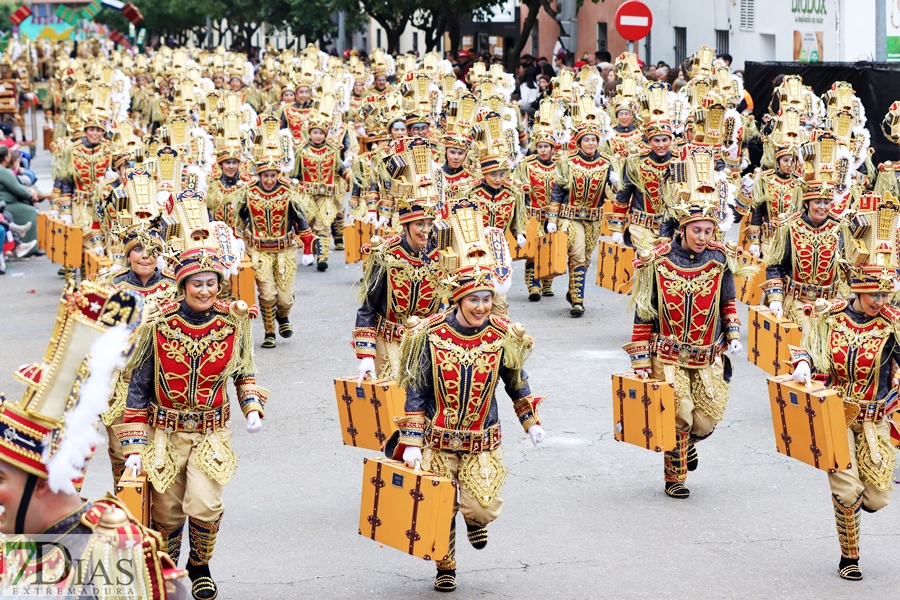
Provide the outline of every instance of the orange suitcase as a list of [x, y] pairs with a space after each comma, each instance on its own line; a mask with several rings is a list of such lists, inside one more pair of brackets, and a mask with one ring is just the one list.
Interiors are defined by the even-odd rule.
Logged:
[[836, 391], [814, 381], [810, 387], [794, 381], [790, 374], [768, 378], [768, 383], [777, 451], [827, 472], [841, 471], [850, 468], [851, 460], [843, 401]]
[[80, 226], [67, 224], [59, 220], [51, 220], [50, 231], [50, 249], [49, 254], [52, 262], [71, 268], [78, 268], [82, 266], [83, 260], [83, 232]]
[[149, 526], [150, 516], [150, 491], [146, 473], [142, 472], [139, 476], [135, 477], [129, 468], [125, 472], [116, 484], [116, 497], [125, 504], [129, 512], [145, 526]]
[[540, 279], [550, 278], [565, 274], [568, 270], [567, 265], [568, 256], [567, 249], [567, 234], [560, 231], [537, 238], [535, 249], [535, 278]]
[[633, 283], [631, 279], [634, 271], [633, 262], [635, 255], [635, 250], [623, 244], [616, 244], [610, 241], [600, 241], [598, 253], [598, 267], [596, 281], [597, 285], [620, 294], [630, 294]]
[[449, 554], [449, 540], [457, 484], [450, 479], [411, 469], [402, 462], [385, 459], [364, 459], [364, 467], [359, 526], [359, 534], [386, 545], [426, 560], [442, 560]]
[[785, 319], [777, 319], [773, 313], [767, 308], [762, 306], [750, 306], [748, 312], [748, 360], [769, 374], [775, 376], [791, 372], [789, 345], [799, 347], [802, 340], [802, 333], [799, 325]]
[[675, 447], [675, 409], [674, 388], [672, 384], [652, 379], [644, 379], [634, 374], [613, 374], [612, 379], [612, 387], [615, 439], [658, 452], [670, 450]]
[[360, 220], [355, 220], [353, 225], [345, 225], [343, 234], [345, 261], [349, 264], [360, 262], [365, 258], [362, 252], [362, 247], [370, 242], [371, 238], [375, 232], [375, 225], [372, 223], [365, 223]]
[[49, 232], [49, 220], [50, 222], [49, 214], [45, 212], [39, 212], [37, 216], [37, 235], [38, 247], [48, 253], [50, 248], [48, 230]]
[[45, 125], [42, 130], [43, 138], [43, 146], [44, 150], [50, 150], [53, 139], [55, 128], [49, 125]]
[[257, 304], [256, 294], [255, 271], [250, 258], [245, 253], [239, 264], [238, 273], [230, 277], [231, 291], [235, 300], [241, 300], [250, 305]]
[[748, 215], [743, 217], [740, 223], [739, 235], [738, 242], [738, 246], [747, 250], [750, 244], [747, 238], [748, 234], [748, 229], [750, 220], [750, 216]]
[[745, 251], [738, 259], [744, 264], [755, 264], [760, 268], [755, 275], [751, 277], [735, 277], [735, 284], [738, 300], [751, 306], [759, 305], [762, 300], [762, 289], [760, 286], [766, 281], [765, 266], [761, 259], [754, 257]]
[[525, 236], [526, 240], [525, 247], [519, 248], [515, 237], [510, 230], [506, 230], [506, 238], [510, 251], [511, 256], [514, 261], [520, 260], [533, 259], [535, 253], [536, 241], [538, 237], [538, 221], [533, 216], [527, 220]]
[[84, 263], [85, 277], [98, 275], [102, 269], [111, 267], [112, 263], [110, 259], [104, 256], [100, 256], [92, 251], [84, 251]]
[[384, 443], [396, 430], [394, 418], [405, 415], [405, 391], [393, 381], [387, 380], [374, 381], [364, 380], [362, 386], [358, 386], [358, 377], [334, 379], [335, 390], [343, 440], [345, 445], [380, 451]]

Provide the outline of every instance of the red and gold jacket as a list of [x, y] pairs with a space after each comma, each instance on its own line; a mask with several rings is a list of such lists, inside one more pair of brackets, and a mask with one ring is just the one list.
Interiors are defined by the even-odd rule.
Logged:
[[311, 106], [301, 106], [297, 103], [283, 106], [281, 120], [281, 127], [290, 129], [296, 144], [300, 140], [305, 139], [306, 124], [311, 110]]
[[61, 215], [73, 215], [72, 207], [73, 203], [83, 206], [89, 215], [89, 223], [79, 223], [85, 228], [93, 231], [90, 242], [94, 246], [100, 245], [104, 242], [99, 218], [94, 207], [94, 198], [95, 188], [104, 182], [106, 173], [112, 166], [112, 150], [110, 144], [104, 141], [92, 146], [87, 143], [85, 137], [63, 148], [54, 169], [54, 202]]
[[437, 312], [441, 299], [440, 289], [443, 272], [439, 264], [439, 252], [430, 244], [422, 253], [414, 254], [403, 236], [394, 236], [378, 244], [363, 249], [368, 253], [364, 269], [361, 292], [362, 306], [358, 309], [353, 337], [357, 358], [375, 357], [375, 338], [379, 337], [390, 342], [399, 342], [404, 332], [407, 319], [411, 317], [427, 318]]
[[473, 187], [478, 185], [479, 177], [464, 165], [458, 169], [452, 170], [445, 162], [439, 174], [439, 184], [445, 203], [450, 203], [466, 196]]
[[708, 367], [725, 348], [726, 342], [740, 337], [740, 321], [737, 314], [735, 300], [736, 295], [733, 274], [736, 267], [736, 250], [713, 241], [699, 255], [682, 247], [677, 237], [674, 241], [659, 245], [652, 250], [652, 256], [635, 262], [637, 275], [633, 292], [635, 299], [636, 311], [631, 342], [623, 346], [630, 356], [633, 368], [649, 368], [651, 355], [657, 356], [662, 362], [690, 368]]
[[525, 212], [528, 217], [533, 217], [542, 222], [546, 219], [546, 213], [551, 201], [551, 194], [557, 171], [557, 160], [552, 160], [548, 163], [543, 162], [536, 154], [527, 157], [519, 166], [519, 178], [523, 183]]
[[664, 194], [664, 185], [668, 177], [673, 159], [671, 152], [661, 158], [650, 152], [637, 157], [626, 159], [621, 189], [617, 192], [613, 206], [613, 216], [609, 222], [611, 231], [623, 231], [630, 218], [631, 223], [659, 231], [660, 223], [666, 210]]
[[559, 160], [556, 177], [551, 194], [551, 202], [547, 209], [549, 222], [555, 222], [558, 218], [585, 221], [599, 221], [602, 217], [602, 206], [606, 195], [612, 168], [611, 160], [598, 152], [592, 158], [578, 152]]
[[258, 178], [251, 178], [238, 197], [236, 204], [237, 217], [243, 224], [243, 238], [249, 248], [265, 251], [278, 251], [296, 246], [295, 237], [300, 238], [307, 254], [311, 253], [314, 239], [310, 226], [301, 207], [299, 195], [290, 179], [280, 176], [272, 190], [264, 190]]
[[319, 147], [309, 143], [304, 144], [297, 153], [295, 171], [294, 175], [300, 182], [302, 191], [313, 196], [320, 196], [324, 195], [333, 196], [335, 192], [335, 186], [340, 176], [344, 172], [340, 158], [340, 149], [326, 142]]
[[494, 449], [500, 445], [500, 430], [496, 389], [502, 380], [524, 431], [540, 422], [537, 409], [543, 398], [533, 398], [522, 363], [533, 342], [520, 324], [511, 325], [503, 318], [493, 315], [479, 328], [468, 328], [460, 324], [453, 311], [439, 313], [418, 324], [408, 333], [401, 350], [401, 364], [409, 366], [399, 382], [407, 389], [406, 416], [396, 419], [400, 430], [399, 445], [477, 453]]
[[507, 183], [498, 189], [491, 188], [483, 181], [469, 193], [466, 200], [457, 202], [454, 206], [461, 206], [464, 202], [471, 205], [482, 214], [484, 227], [495, 227], [505, 231], [509, 231], [514, 235], [525, 233], [524, 205], [522, 196]]
[[772, 223], [781, 216], [792, 214], [801, 208], [801, 201], [802, 193], [799, 179], [792, 175], [786, 176], [777, 171], [770, 170], [758, 175], [751, 198], [744, 198], [751, 206], [751, 215], [749, 224], [747, 228], [747, 239], [749, 244], [758, 244], [761, 239], [769, 239], [772, 234]]
[[189, 309], [184, 299], [160, 303], [158, 315], [149, 323], [140, 338], [128, 367], [132, 370], [123, 424], [115, 427], [125, 455], [141, 452], [147, 443], [147, 430], [151, 428], [193, 432], [213, 431], [226, 425], [230, 418], [230, 403], [226, 393], [227, 379], [233, 379], [240, 407], [244, 415], [256, 410], [262, 418], [267, 393], [256, 385], [249, 315], [235, 303], [229, 305], [217, 300], [207, 312], [197, 313]]
[[234, 229], [239, 225], [236, 211], [241, 189], [255, 177], [244, 174], [238, 174], [232, 179], [223, 175], [213, 178], [209, 181], [206, 198], [208, 211], [210, 211], [211, 219], [217, 221], [222, 221]]
[[767, 257], [766, 280], [762, 286], [767, 304], [775, 301], [782, 302], [787, 295], [800, 302], [813, 302], [820, 298], [831, 299], [838, 295], [838, 287], [842, 280], [838, 262], [843, 248], [842, 223], [831, 215], [819, 226], [814, 226], [804, 212], [784, 216], [773, 223], [776, 227]]

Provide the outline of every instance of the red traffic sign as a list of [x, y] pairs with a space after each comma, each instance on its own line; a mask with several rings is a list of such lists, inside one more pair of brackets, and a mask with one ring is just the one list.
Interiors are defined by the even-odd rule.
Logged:
[[627, 40], [634, 42], [644, 38], [650, 33], [653, 21], [650, 8], [645, 4], [637, 0], [630, 0], [623, 3], [616, 12], [615, 19], [615, 26], [618, 33]]

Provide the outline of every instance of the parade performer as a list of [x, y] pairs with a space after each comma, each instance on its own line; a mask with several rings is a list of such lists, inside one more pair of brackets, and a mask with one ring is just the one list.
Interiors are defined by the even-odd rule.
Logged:
[[[553, 132], [549, 125], [545, 127], [534, 127], [530, 138], [535, 146], [535, 154], [528, 156], [519, 164], [517, 177], [523, 184], [526, 217], [539, 220], [538, 235], [545, 235], [545, 224], [557, 168], [557, 161], [555, 155], [556, 140]], [[553, 296], [552, 279], [536, 280], [534, 258], [526, 260], [524, 274], [530, 301], [539, 301], [542, 296]], [[552, 110], [552, 102], [541, 102], [541, 113], [546, 105]]]
[[660, 237], [660, 224], [665, 212], [665, 181], [669, 174], [669, 168], [673, 159], [671, 147], [674, 136], [668, 114], [668, 95], [665, 83], [655, 82], [647, 86], [647, 97], [651, 107], [650, 114], [656, 117], [645, 125], [644, 131], [650, 150], [626, 159], [621, 188], [617, 193], [613, 208], [614, 215], [609, 221], [613, 242], [621, 244], [625, 242], [623, 233], [627, 222], [630, 239], [636, 250], [650, 250]]
[[[400, 433], [387, 443], [386, 452], [413, 466], [420, 462], [423, 470], [456, 480], [458, 493], [451, 529], [449, 557], [436, 563], [437, 572], [433, 587], [441, 592], [456, 589], [455, 526], [456, 511], [463, 512], [468, 538], [474, 548], [483, 549], [488, 543], [487, 526], [499, 516], [503, 505], [500, 490], [508, 473], [502, 460], [496, 387], [502, 381], [522, 426], [536, 446], [546, 438], [536, 409], [543, 399], [532, 397], [523, 364], [533, 345], [523, 326], [491, 314], [494, 289], [489, 254], [474, 211], [464, 207], [451, 218], [451, 226], [464, 229], [453, 246], [462, 264], [452, 273], [454, 309], [417, 322], [413, 319], [402, 343], [400, 384], [407, 389], [406, 415], [397, 419]], [[466, 251], [460, 242], [463, 238], [482, 245], [481, 254]]]
[[280, 143], [277, 139], [270, 143], [264, 140], [258, 150], [257, 175], [243, 188], [237, 202], [236, 214], [243, 225], [243, 237], [253, 264], [265, 334], [261, 348], [275, 348], [275, 325], [277, 320], [279, 335], [284, 338], [292, 337], [293, 329], [289, 319], [289, 314], [294, 302], [294, 292], [297, 264], [298, 240], [303, 246], [302, 266], [312, 265], [314, 248], [317, 242], [301, 207], [300, 194], [293, 182], [281, 173], [285, 165]]
[[[90, 281], [66, 289], [59, 303], [53, 336], [42, 361], [21, 367], [14, 375], [28, 387], [18, 404], [0, 396], [0, 419], [6, 432], [0, 451], [0, 485], [3, 511], [0, 528], [5, 535], [4, 566], [18, 575], [4, 579], [4, 592], [17, 595], [42, 594], [69, 598], [140, 597], [155, 600], [185, 596], [180, 582], [187, 573], [178, 569], [167, 554], [159, 534], [142, 526], [120, 501], [109, 495], [92, 503], [79, 495], [87, 462], [102, 439], [95, 429], [101, 413], [106, 409], [115, 370], [124, 367], [124, 357], [143, 311], [139, 295]], [[39, 560], [34, 560], [34, 543], [26, 543], [18, 549], [10, 542], [24, 535], [54, 541]], [[131, 572], [131, 577], [117, 577], [123, 570]]]
[[629, 355], [636, 373], [674, 384], [675, 394], [676, 447], [664, 454], [665, 493], [674, 498], [687, 498], [691, 492], [684, 484], [688, 472], [697, 468], [698, 458], [694, 443], [708, 438], [724, 415], [732, 370], [730, 360], [723, 354], [726, 348], [733, 354], [741, 353], [740, 322], [736, 310], [734, 276], [746, 276], [749, 268], [738, 265], [736, 248], [715, 242], [714, 236], [722, 216], [718, 198], [725, 181], [709, 182], [704, 178], [713, 174], [714, 152], [709, 147], [692, 146], [684, 164], [687, 172], [686, 185], [669, 208], [679, 216], [679, 230], [672, 241], [657, 246], [650, 251], [641, 251], [636, 266], [636, 278], [632, 294], [636, 310], [632, 341], [623, 347]]
[[856, 296], [851, 300], [819, 301], [805, 309], [809, 317], [809, 333], [802, 348], [791, 347], [795, 381], [808, 381], [814, 368], [817, 378], [838, 391], [843, 400], [848, 422], [847, 433], [851, 457], [850, 469], [828, 473], [841, 552], [838, 569], [841, 577], [848, 580], [860, 580], [864, 576], [859, 566], [860, 511], [872, 513], [885, 507], [891, 498], [895, 451], [890, 442], [890, 420], [898, 405], [896, 386], [892, 384], [892, 364], [900, 362], [899, 311], [889, 303], [892, 295], [898, 288], [896, 233], [900, 217], [900, 204], [893, 195], [868, 193], [860, 197], [859, 210], [849, 224], [849, 235], [844, 254], [846, 261], [850, 289]]
[[805, 303], [812, 303], [819, 299], [830, 300], [844, 295], [839, 261], [843, 247], [842, 222], [830, 212], [833, 199], [833, 187], [823, 182], [812, 182], [805, 185], [802, 198], [803, 212], [783, 216], [774, 223], [775, 227], [770, 248], [766, 254], [766, 282], [762, 285], [765, 303], [778, 318], [785, 315], [807, 332], [805, 315], [802, 309]]
[[600, 139], [599, 127], [591, 123], [586, 123], [577, 128], [574, 139], [578, 151], [559, 160], [550, 203], [547, 209], [547, 232], [563, 231], [568, 234], [568, 255], [569, 287], [567, 298], [571, 305], [570, 316], [579, 317], [584, 314], [584, 299], [586, 276], [592, 254], [599, 240], [602, 221], [602, 206], [607, 195], [613, 194], [610, 184], [618, 183], [612, 169], [611, 159], [597, 150]]
[[115, 427], [126, 458], [126, 466], [138, 472], [145, 468], [152, 487], [151, 526], [162, 535], [168, 553], [177, 564], [180, 552], [184, 522], [188, 518], [190, 556], [187, 564], [194, 598], [205, 599], [215, 598], [218, 591], [209, 569], [224, 509], [221, 493], [236, 471], [237, 457], [231, 449], [230, 405], [225, 386], [233, 378], [241, 411], [247, 419], [247, 431], [258, 433], [268, 392], [256, 384], [250, 324], [247, 304], [234, 301], [230, 306], [216, 300], [225, 270], [218, 248], [198, 246], [181, 251], [175, 271], [176, 282], [182, 298], [159, 304], [159, 315], [147, 326], [128, 365], [132, 370], [123, 425]]

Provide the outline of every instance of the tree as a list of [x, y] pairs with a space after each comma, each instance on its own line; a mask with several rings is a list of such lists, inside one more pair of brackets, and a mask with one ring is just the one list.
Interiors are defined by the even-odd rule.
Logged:
[[375, 20], [385, 31], [387, 38], [387, 52], [392, 53], [399, 50], [400, 37], [416, 11], [420, 9], [423, 0], [331, 0], [335, 10], [343, 10], [348, 14], [358, 14], [361, 7], [363, 12]]
[[[542, 8], [555, 20], [559, 12], [551, 5], [549, 0], [522, 0], [522, 6], [527, 7], [529, 12], [522, 24], [522, 28], [518, 40], [514, 45], [508, 56], [506, 68], [509, 72], [514, 72], [521, 53], [528, 41], [534, 25]], [[577, 0], [577, 7], [580, 8], [584, 0]], [[590, 0], [594, 3], [601, 2], [605, 2], [605, 0]]]
[[476, 12], [484, 14], [490, 13], [494, 8], [502, 4], [505, 0], [421, 0], [420, 9], [412, 16], [412, 24], [425, 33], [426, 51], [430, 51], [437, 47], [445, 31], [448, 35], [450, 43], [450, 50], [455, 51], [459, 50], [461, 38], [460, 19]]

